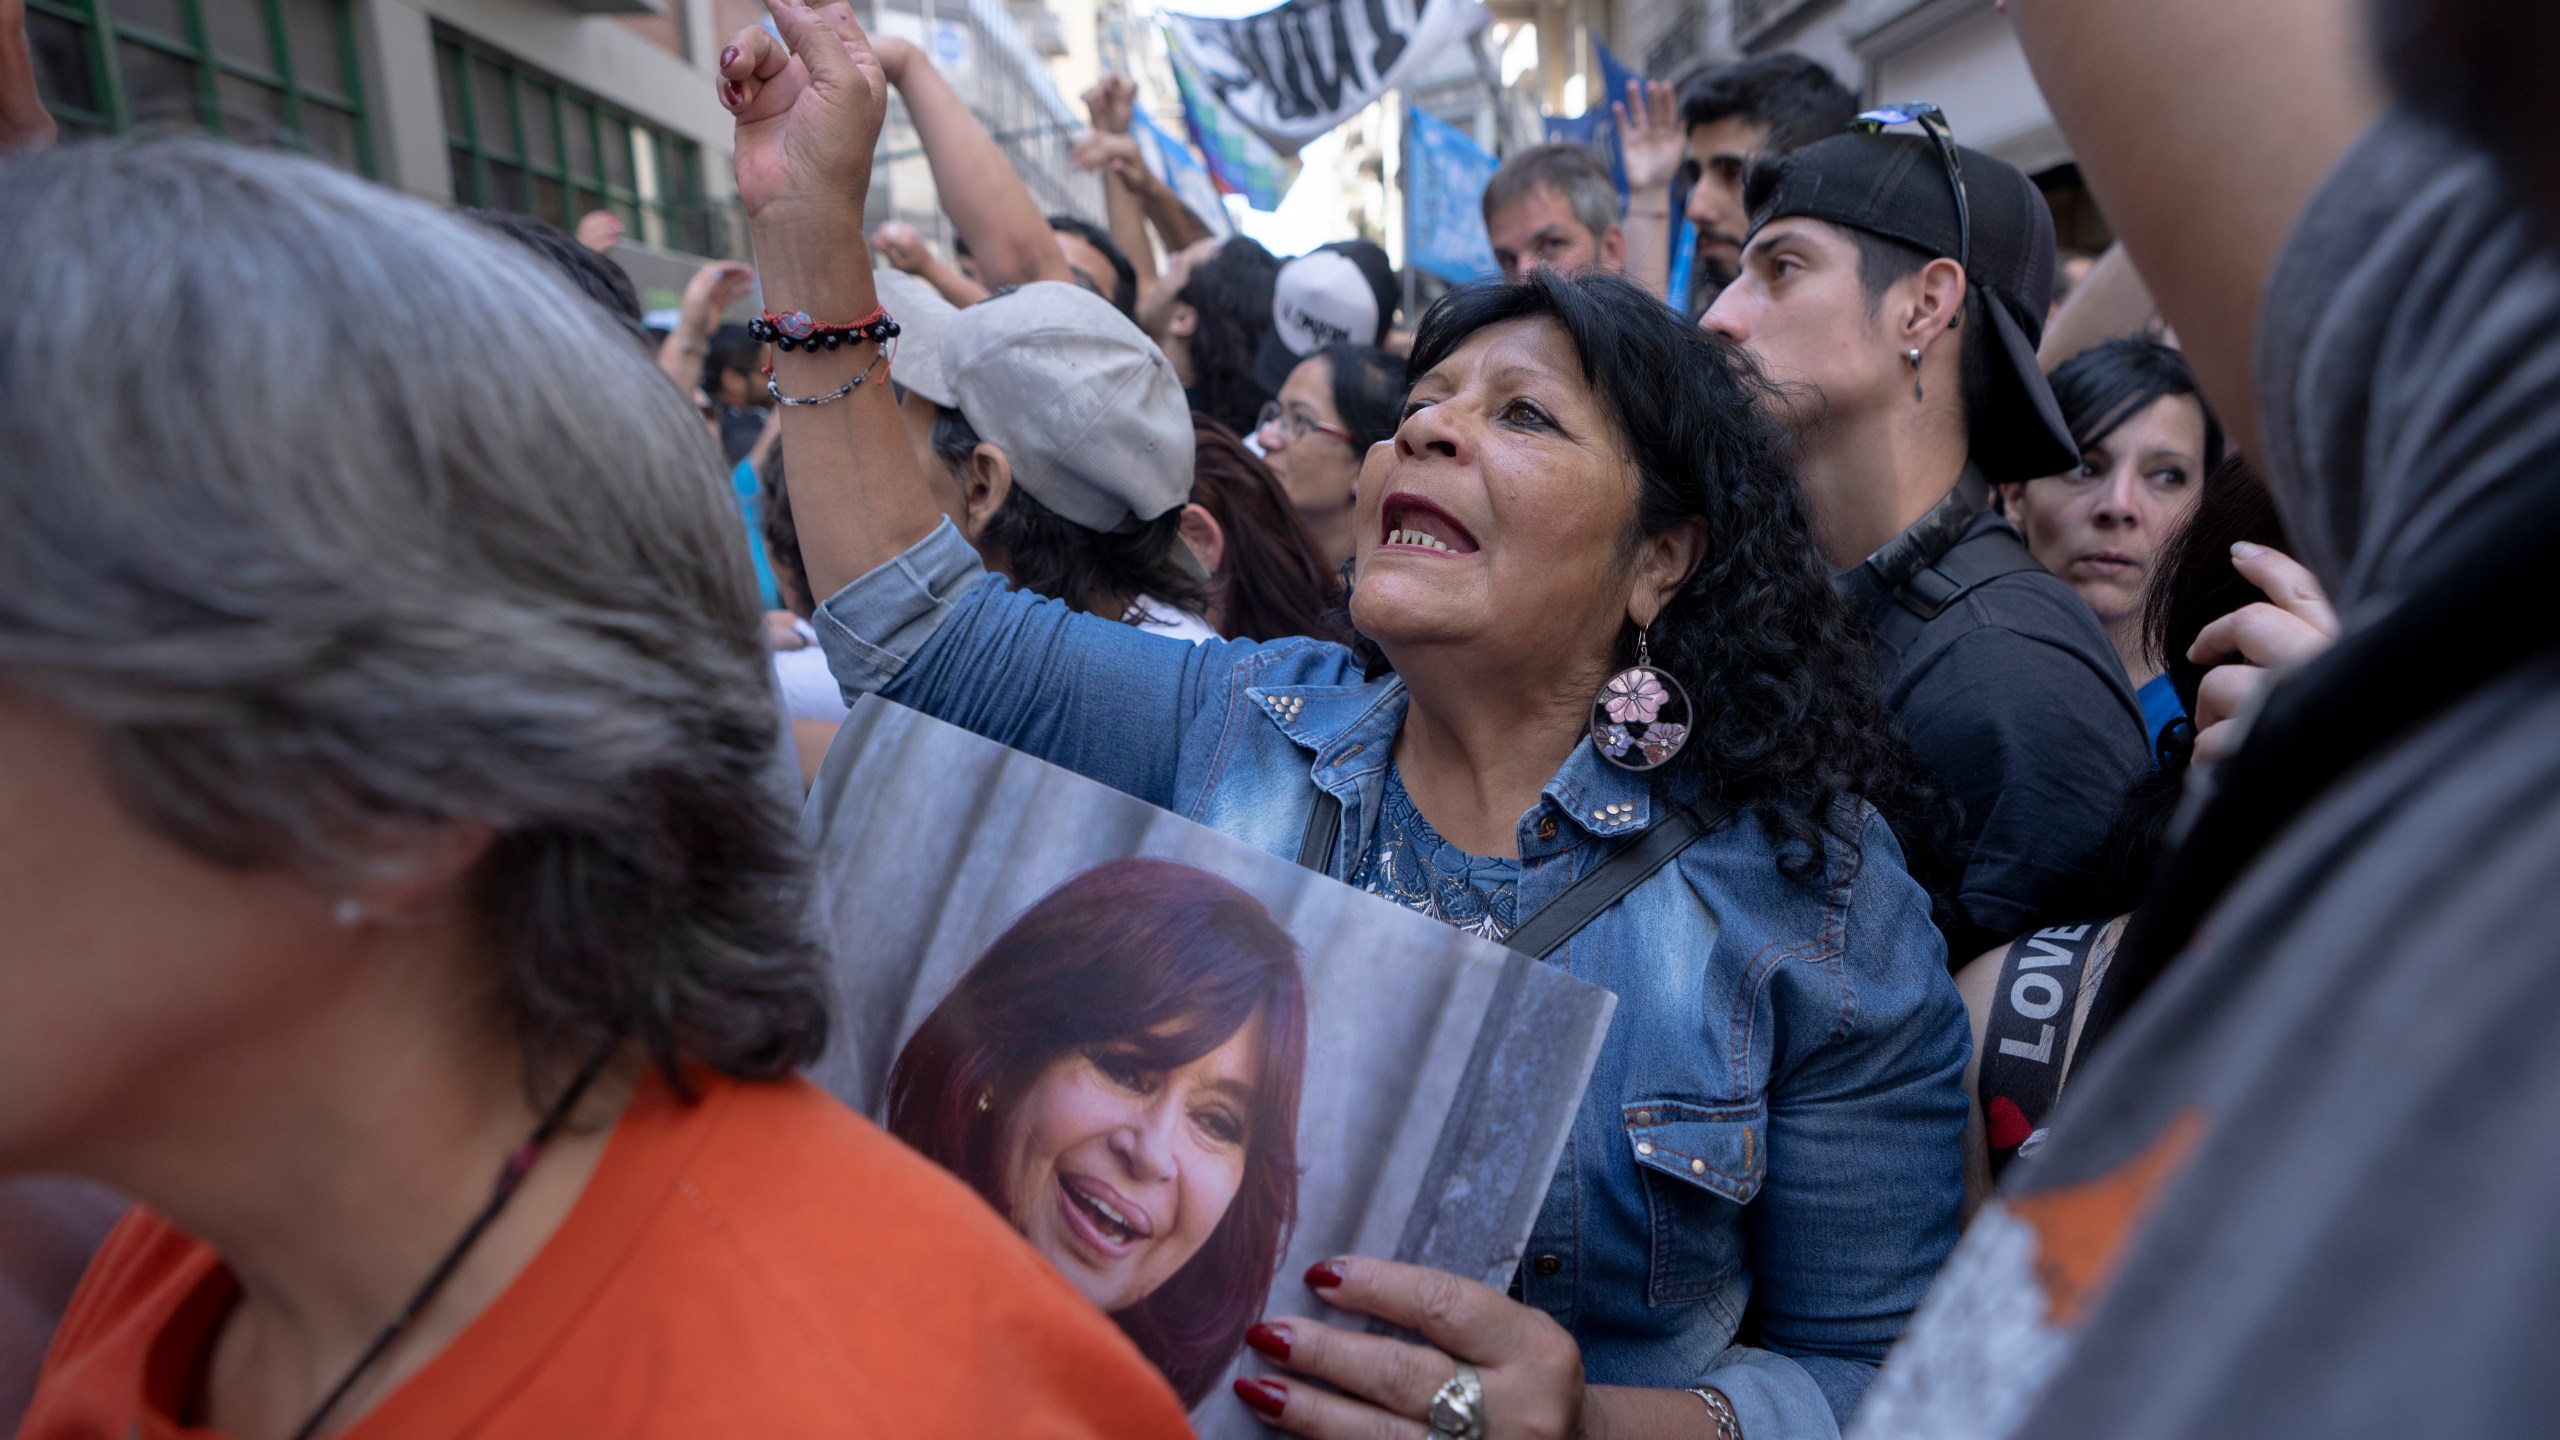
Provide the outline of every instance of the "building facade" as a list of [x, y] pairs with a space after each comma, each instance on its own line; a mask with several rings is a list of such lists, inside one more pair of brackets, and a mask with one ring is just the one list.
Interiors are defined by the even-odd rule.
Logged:
[[[714, 63], [728, 36], [765, 18], [758, 0], [28, 0], [28, 29], [42, 97], [67, 135], [107, 134], [140, 127], [193, 127], [244, 143], [299, 149], [431, 202], [525, 212], [567, 229], [589, 210], [608, 209], [622, 218], [626, 240], [616, 252], [653, 309], [673, 304], [688, 274], [707, 257], [744, 256], [746, 243], [730, 180], [731, 117], [716, 101]], [[1059, 94], [1046, 56], [1003, 0], [945, 0], [940, 17], [968, 51], [967, 95], [1049, 209], [1099, 215], [1099, 189], [1065, 163], [1082, 115]]]

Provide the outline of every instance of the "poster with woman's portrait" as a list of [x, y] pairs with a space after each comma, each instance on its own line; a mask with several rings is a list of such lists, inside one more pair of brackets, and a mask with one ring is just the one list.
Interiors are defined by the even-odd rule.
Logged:
[[820, 929], [835, 963], [837, 1030], [813, 1077], [976, 1190], [1161, 1367], [1209, 1438], [1260, 1433], [1240, 1405], [1209, 1403], [1239, 1368], [1246, 1328], [1273, 1310], [1313, 1310], [1299, 1277], [1313, 1261], [1348, 1252], [1395, 1258], [1505, 1285], [1530, 1232], [1614, 1005], [1613, 996], [1501, 947], [1316, 874], [1050, 764], [872, 696], [857, 705], [828, 756], [803, 819], [820, 858]]

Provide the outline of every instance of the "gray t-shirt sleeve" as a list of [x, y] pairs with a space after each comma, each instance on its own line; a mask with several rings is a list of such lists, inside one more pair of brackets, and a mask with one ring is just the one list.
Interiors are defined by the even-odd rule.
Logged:
[[2344, 157], [2307, 208], [2272, 273], [2261, 313], [2256, 366], [2265, 470], [2298, 558], [2317, 574], [2344, 612], [2402, 579], [2434, 542], [2504, 483], [2560, 455], [2560, 275], [2488, 161], [2448, 132], [2403, 111], [2383, 119]]

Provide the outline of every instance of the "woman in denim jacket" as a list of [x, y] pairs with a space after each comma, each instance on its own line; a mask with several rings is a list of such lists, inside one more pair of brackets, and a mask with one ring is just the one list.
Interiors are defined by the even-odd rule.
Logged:
[[[785, 438], [822, 643], [847, 695], [873, 691], [1089, 775], [1283, 856], [1296, 856], [1320, 794], [1342, 806], [1328, 872], [1498, 939], [1678, 804], [1732, 816], [1579, 931], [1552, 961], [1619, 996], [1616, 1018], [1519, 1271], [1514, 1298], [1467, 1280], [1372, 1259], [1327, 1261], [1308, 1278], [1349, 1325], [1278, 1316], [1252, 1339], [1281, 1372], [1237, 1387], [1269, 1424], [1302, 1435], [1417, 1435], [1465, 1361], [1488, 1435], [1835, 1436], [1957, 1235], [1966, 1025], [1923, 894], [1879, 812], [1917, 813], [1907, 765], [1866, 682], [1863, 650], [1815, 561], [1803, 505], [1733, 354], [1616, 278], [1542, 276], [1452, 292], [1422, 322], [1403, 426], [1368, 455], [1357, 493], [1360, 541], [1350, 613], [1370, 654], [1315, 640], [1184, 645], [1006, 587], [942, 518], [883, 384], [786, 413]], [[880, 118], [880, 85], [857, 28], [770, 0], [798, 59], [755, 29], [725, 61], [723, 99], [740, 117], [735, 161], [770, 306], [848, 322], [874, 307], [859, 206]], [[875, 362], [870, 345], [776, 357], [786, 394], [824, 395]], [[1682, 709], [1625, 677], [1646, 656], [1692, 700], [1677, 755], [1640, 772]], [[1365, 1333], [1364, 1314], [1420, 1332], [1426, 1346]]]

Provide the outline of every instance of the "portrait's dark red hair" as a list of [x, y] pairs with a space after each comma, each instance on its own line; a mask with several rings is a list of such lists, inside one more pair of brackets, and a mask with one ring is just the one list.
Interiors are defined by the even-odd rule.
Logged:
[[1306, 1040], [1306, 1005], [1294, 941], [1257, 899], [1215, 874], [1171, 861], [1125, 858], [1076, 874], [1029, 908], [979, 958], [905, 1046], [889, 1076], [888, 1129], [1004, 1208], [999, 1139], [1014, 1103], [1057, 1058], [1112, 1046], [1151, 1069], [1175, 1070], [1214, 1051], [1258, 1016], [1263, 1031], [1239, 1192], [1201, 1250], [1154, 1292], [1114, 1317], [1191, 1407], [1203, 1398], [1241, 1347], [1244, 1333], [1260, 1315], [1296, 1213], [1298, 1174], [1295, 1141]]

